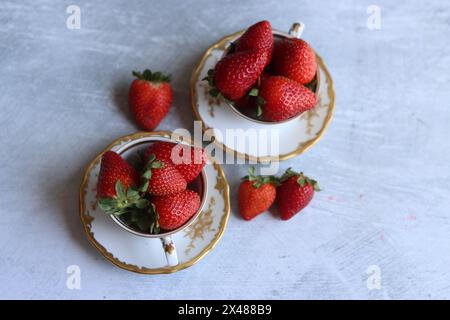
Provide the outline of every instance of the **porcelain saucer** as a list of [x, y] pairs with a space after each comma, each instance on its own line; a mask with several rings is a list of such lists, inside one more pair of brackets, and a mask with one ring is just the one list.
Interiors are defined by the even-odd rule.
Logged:
[[206, 174], [208, 190], [205, 208], [194, 222], [186, 228], [172, 235], [172, 239], [177, 249], [179, 265], [168, 267], [164, 251], [158, 238], [145, 238], [128, 232], [119, 226], [96, 205], [96, 186], [101, 157], [104, 152], [108, 150], [119, 152], [126, 149], [128, 145], [138, 143], [144, 145], [154, 137], [160, 137], [171, 138], [170, 132], [141, 132], [116, 139], [87, 166], [80, 188], [80, 218], [88, 239], [105, 258], [117, 266], [126, 270], [146, 274], [172, 273], [191, 266], [197, 262], [213, 249], [224, 233], [230, 212], [229, 187], [221, 167], [210, 158], [204, 169]]
[[[317, 105], [312, 109], [302, 114], [298, 120], [279, 124], [261, 124], [250, 121], [239, 115], [230, 108], [225, 101], [211, 97], [208, 92], [209, 88], [206, 81], [201, 80], [207, 76], [208, 70], [214, 68], [215, 64], [219, 61], [229, 44], [239, 37], [243, 31], [225, 37], [207, 49], [191, 77], [191, 103], [196, 118], [201, 121], [204, 132], [222, 149], [241, 158], [257, 162], [276, 161], [285, 160], [298, 155], [306, 151], [321, 138], [332, 118], [335, 100], [333, 82], [322, 58], [316, 54], [320, 73], [318, 99]], [[235, 139], [227, 139], [226, 131], [232, 129], [245, 137], [245, 143], [237, 143]], [[258, 147], [254, 147], [255, 143], [254, 133], [264, 132], [273, 138], [259, 139]], [[278, 142], [276, 148], [272, 148], [275, 138]], [[283, 34], [280, 30], [276, 32]]]

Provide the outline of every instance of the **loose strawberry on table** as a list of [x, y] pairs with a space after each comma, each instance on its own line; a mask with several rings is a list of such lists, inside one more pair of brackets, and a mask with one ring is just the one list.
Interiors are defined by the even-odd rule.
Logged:
[[153, 73], [148, 69], [141, 73], [133, 71], [133, 75], [137, 77], [132, 83], [129, 92], [128, 100], [131, 112], [139, 126], [143, 129], [150, 131], [155, 129], [168, 112], [173, 100], [173, 92], [169, 83], [170, 81], [170, 77], [158, 72]]
[[256, 176], [254, 167], [249, 168], [249, 175], [243, 178], [244, 181], [241, 184], [239, 188], [238, 196], [239, 214], [246, 220], [250, 220], [261, 213], [268, 210], [275, 200], [276, 194], [276, 185], [278, 184], [278, 180], [272, 176]]
[[309, 178], [302, 173], [297, 173], [289, 168], [281, 179], [282, 183], [277, 188], [277, 195], [276, 200], [281, 219], [288, 220], [307, 206], [314, 196], [314, 192], [320, 190], [318, 184], [315, 180]]

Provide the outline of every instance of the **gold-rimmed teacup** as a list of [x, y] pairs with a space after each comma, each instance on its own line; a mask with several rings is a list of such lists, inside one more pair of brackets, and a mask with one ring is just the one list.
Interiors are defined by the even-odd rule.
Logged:
[[[119, 226], [123, 229], [135, 235], [147, 238], [159, 238], [161, 241], [163, 250], [164, 250], [168, 266], [176, 266], [179, 262], [176, 248], [172, 240], [171, 235], [181, 231], [190, 226], [198, 217], [205, 206], [207, 199], [207, 192], [208, 188], [207, 183], [207, 178], [205, 170], [203, 169], [197, 178], [193, 182], [189, 183], [188, 188], [197, 192], [200, 196], [201, 201], [200, 206], [196, 213], [185, 223], [176, 229], [156, 234], [145, 233], [126, 224], [124, 220], [119, 216], [114, 215], [110, 215], [111, 219]], [[142, 137], [129, 141], [116, 151], [119, 154], [125, 159], [129, 160], [138, 153], [143, 151], [153, 143], [160, 141], [169, 142], [176, 144], [180, 143], [191, 146], [193, 146], [184, 141], [181, 142], [177, 140], [170, 138], [155, 136], [148, 136], [146, 137]]]
[[[249, 121], [260, 124], [267, 125], [274, 125], [285, 124], [289, 122], [294, 121], [300, 118], [303, 113], [300, 113], [288, 119], [280, 121], [266, 121], [256, 118], [257, 115], [253, 116], [244, 113], [240, 110], [230, 101], [226, 100], [226, 104], [237, 114], [241, 117]], [[296, 38], [300, 38], [302, 33], [304, 29], [304, 24], [299, 22], [295, 22], [291, 27], [288, 33], [281, 31], [277, 30], [273, 30], [274, 40], [279, 41], [286, 38], [292, 39]], [[314, 78], [311, 82], [312, 86], [312, 90], [317, 97], [319, 95], [320, 83], [320, 72], [318, 67]], [[230, 51], [233, 47], [232, 44], [236, 42], [242, 34], [242, 33], [235, 38], [230, 40], [223, 53], [222, 57], [225, 57]]]

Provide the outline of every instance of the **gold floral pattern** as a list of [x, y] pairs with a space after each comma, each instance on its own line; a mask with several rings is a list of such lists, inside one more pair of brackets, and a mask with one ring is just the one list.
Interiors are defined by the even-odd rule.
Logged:
[[319, 95], [317, 103], [315, 107], [305, 112], [300, 118], [301, 120], [305, 120], [305, 118], [307, 122], [306, 133], [309, 135], [313, 134], [312, 133], [312, 129], [314, 128], [313, 119], [314, 117], [318, 117], [320, 116], [318, 112], [318, 110], [324, 108], [328, 108], [330, 104], [323, 104], [322, 101], [322, 97], [320, 96]]
[[212, 197], [208, 205], [208, 208], [200, 214], [193, 224], [186, 229], [185, 237], [190, 237], [190, 242], [185, 250], [185, 255], [189, 255], [191, 251], [195, 248], [195, 240], [200, 238], [200, 239], [204, 240], [204, 235], [208, 232], [215, 231], [212, 227], [214, 221], [212, 211], [213, 213], [213, 208], [216, 203], [215, 197]]
[[[203, 93], [208, 105], [208, 114], [212, 117], [216, 116], [215, 115], [214, 111], [216, 107], [221, 106], [219, 105], [223, 102], [223, 98], [219, 95], [218, 97], [214, 97], [209, 94], [210, 87], [207, 81], [202, 81], [200, 85], [203, 89]], [[218, 58], [214, 58], [214, 62], [213, 65], [214, 65], [218, 62]]]
[[[319, 94], [317, 94], [318, 98], [316, 105], [313, 109], [306, 111], [300, 118], [301, 121], [306, 119], [307, 125], [306, 130], [306, 134], [311, 135], [314, 127], [313, 120], [314, 117], [320, 117], [320, 115], [318, 111], [320, 109], [327, 109], [330, 107], [330, 103], [323, 103], [323, 95]], [[319, 79], [324, 78], [325, 83], [327, 88], [328, 86], [329, 88], [329, 82], [328, 77], [320, 77], [319, 75]], [[320, 88], [320, 81], [318, 85]], [[317, 74], [320, 75], [320, 72]]]
[[90, 211], [88, 209], [85, 214], [85, 216], [86, 224], [90, 226], [92, 222], [95, 219], [90, 215]]
[[[195, 247], [195, 239], [204, 239], [205, 232], [215, 231], [212, 227], [213, 223], [213, 216], [212, 212], [213, 208], [216, 203], [216, 198], [212, 197], [209, 202], [208, 207], [204, 212], [202, 212], [194, 223], [186, 229], [185, 237], [189, 237], [191, 240], [189, 244], [184, 251], [187, 256]], [[226, 181], [224, 176], [218, 175], [216, 179], [216, 183], [214, 187], [223, 197], [228, 189], [228, 185]], [[218, 171], [220, 167], [216, 162], [213, 163], [214, 169]], [[224, 208], [224, 214], [225, 212], [226, 208]]]
[[[322, 99], [322, 95], [318, 96], [318, 101], [316, 106], [312, 109], [304, 113], [300, 118], [301, 121], [306, 119], [307, 123], [306, 133], [311, 136], [312, 130], [314, 128], [313, 119], [314, 117], [318, 117], [320, 116], [318, 112], [319, 109], [327, 109], [332, 111], [327, 113], [327, 119], [332, 119], [331, 118], [334, 105], [334, 96], [333, 83], [329, 81], [329, 74], [325, 79], [325, 83], [328, 87], [328, 94], [331, 101], [327, 103], [323, 103]], [[307, 142], [303, 142], [299, 144], [298, 148], [304, 148], [307, 146], [309, 146], [314, 139]], [[321, 129], [316, 135], [320, 137], [323, 132], [330, 121], [328, 120], [325, 126], [321, 128]]]
[[215, 109], [215, 107], [219, 107], [222, 102], [222, 98], [220, 96], [218, 97], [214, 97], [209, 94], [209, 85], [205, 82], [206, 83], [201, 83], [200, 86], [203, 87], [203, 92], [208, 105], [208, 114], [212, 117], [216, 116], [215, 115], [214, 111]]
[[[221, 195], [224, 195], [225, 190], [229, 187], [228, 186], [227, 182], [224, 177], [218, 175], [216, 181], [215, 189], [218, 190]], [[215, 162], [213, 163], [215, 170], [217, 170], [221, 167]]]

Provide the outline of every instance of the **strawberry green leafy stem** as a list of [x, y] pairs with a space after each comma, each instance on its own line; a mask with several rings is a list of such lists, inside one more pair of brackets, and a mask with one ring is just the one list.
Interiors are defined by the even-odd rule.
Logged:
[[161, 161], [157, 161], [155, 156], [154, 154], [150, 154], [147, 162], [143, 169], [143, 172], [141, 176], [141, 184], [139, 188], [140, 193], [144, 193], [148, 190], [149, 182], [152, 176], [152, 169], [158, 169], [163, 167], [163, 163]]
[[150, 234], [158, 234], [160, 231], [159, 218], [159, 214], [157, 213], [155, 205], [152, 202], [149, 209], [149, 215], [151, 218], [149, 229]]
[[290, 168], [288, 168], [284, 174], [282, 176], [280, 180], [283, 182], [294, 176], [298, 177], [297, 178], [297, 183], [302, 187], [303, 187], [307, 184], [311, 185], [315, 191], [321, 191], [318, 184], [316, 180], [312, 179], [311, 179], [303, 174], [303, 172], [298, 173]]
[[141, 182], [139, 188], [137, 189], [131, 187], [125, 190], [120, 180], [116, 181], [115, 188], [116, 196], [112, 198], [102, 198], [98, 200], [99, 207], [107, 214], [113, 214], [117, 216], [123, 216], [123, 220], [129, 224], [135, 224], [140, 230], [154, 234], [160, 233], [159, 216], [153, 203], [146, 199], [146, 195], [150, 180], [152, 176], [152, 169], [158, 169], [163, 167], [163, 163], [161, 161], [157, 161], [155, 155], [151, 154], [148, 158], [147, 162], [143, 169], [141, 176]]
[[113, 214], [118, 216], [128, 212], [134, 207], [138, 208], [142, 208], [148, 205], [148, 200], [142, 198], [138, 191], [130, 187], [126, 192], [120, 180], [118, 180], [115, 185], [116, 196], [113, 198], [100, 198], [98, 201], [99, 207], [108, 214]]
[[150, 70], [149, 69], [145, 69], [142, 73], [135, 71], [132, 72], [133, 75], [139, 79], [148, 81], [156, 83], [169, 82], [171, 81], [171, 75], [166, 75], [160, 72], [154, 72], [154, 73]]
[[262, 106], [263, 106], [267, 103], [266, 102], [263, 97], [262, 98], [259, 94], [259, 89], [257, 88], [252, 88], [248, 94], [249, 96], [256, 97], [257, 108], [256, 113], [257, 117], [259, 117], [262, 115], [263, 111]]
[[214, 77], [214, 71], [213, 69], [209, 69], [207, 73], [207, 76], [202, 79], [202, 81], [207, 81], [209, 86], [209, 89], [208, 94], [217, 99], [222, 99], [227, 100], [215, 86], [214, 83], [213, 79]]
[[159, 221], [159, 216], [156, 212], [156, 210], [153, 204], [149, 203], [150, 204], [141, 210], [134, 210], [129, 218], [129, 222], [136, 225], [140, 230], [144, 232], [148, 232], [151, 234], [157, 234], [160, 232]]
[[265, 184], [269, 183], [275, 185], [273, 186], [278, 186], [279, 184], [279, 180], [277, 177], [273, 176], [259, 176], [255, 175], [255, 167], [250, 167], [248, 170], [248, 175], [242, 178], [244, 180], [252, 181], [255, 188], [259, 188]]
[[[150, 234], [155, 234], [159, 233], [160, 229], [159, 224], [159, 216], [153, 203], [147, 202], [146, 206], [141, 209], [145, 209], [144, 213], [140, 212], [135, 213], [132, 217], [132, 221], [136, 223], [141, 230], [146, 231], [148, 230]], [[163, 164], [161, 161], [157, 160], [155, 154], [150, 154], [148, 158], [147, 162], [143, 169], [143, 172], [141, 176], [141, 184], [139, 190], [144, 197], [148, 189], [149, 184], [152, 176], [152, 169], [158, 169], [163, 168]]]

